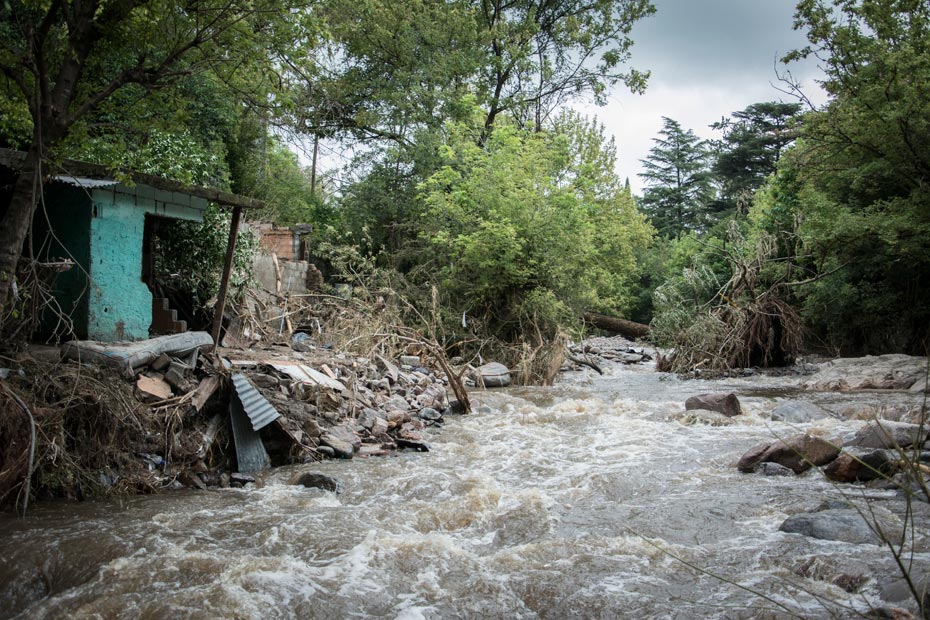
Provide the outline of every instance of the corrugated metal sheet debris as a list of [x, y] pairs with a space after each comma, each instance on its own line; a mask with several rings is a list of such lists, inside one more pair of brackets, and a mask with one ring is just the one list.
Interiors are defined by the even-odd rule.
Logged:
[[248, 380], [242, 373], [232, 374], [232, 381], [237, 395], [251, 423], [253, 430], [257, 431], [263, 428], [278, 418], [280, 414]]

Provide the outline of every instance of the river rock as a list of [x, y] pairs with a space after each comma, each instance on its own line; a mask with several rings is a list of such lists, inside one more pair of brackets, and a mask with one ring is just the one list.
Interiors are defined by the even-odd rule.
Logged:
[[396, 438], [395, 442], [398, 449], [410, 449], [422, 452], [429, 452], [429, 448], [428, 445], [421, 441], [402, 438]]
[[782, 403], [774, 408], [771, 414], [771, 420], [795, 424], [807, 423], [816, 420], [830, 416], [829, 412], [809, 401], [795, 401]]
[[374, 437], [380, 437], [388, 432], [389, 428], [388, 422], [384, 418], [378, 417], [375, 421], [373, 425], [369, 430], [370, 434]]
[[401, 355], [400, 358], [400, 364], [408, 366], [415, 367], [420, 365], [420, 357], [416, 355]]
[[481, 366], [476, 369], [476, 373], [474, 373], [476, 385], [488, 388], [501, 387], [506, 387], [510, 385], [511, 381], [511, 376], [508, 368], [502, 364], [495, 362], [491, 362]]
[[358, 415], [357, 421], [359, 425], [366, 429], [371, 430], [379, 416], [377, 411], [370, 408], [366, 408]]
[[892, 475], [896, 467], [896, 456], [888, 451], [882, 450], [855, 450], [851, 451], [844, 451], [833, 461], [824, 468], [824, 473], [828, 479], [837, 482], [851, 482], [871, 480]]
[[868, 423], [859, 430], [851, 439], [847, 441], [845, 445], [866, 448], [906, 448], [916, 445], [922, 445], [928, 437], [928, 429], [919, 425], [902, 422], [896, 422], [885, 420], [876, 420]]
[[840, 450], [837, 446], [821, 438], [807, 434], [800, 434], [769, 444], [761, 444], [754, 447], [742, 456], [737, 465], [738, 469], [743, 472], [753, 472], [760, 463], [773, 462], [789, 468], [797, 474], [803, 473], [812, 466], [819, 466], [829, 463], [838, 456]]
[[344, 485], [342, 481], [327, 475], [312, 472], [296, 473], [287, 484], [303, 486], [307, 488], [318, 488], [340, 494], [344, 492]]
[[726, 394], [722, 393], [710, 393], [693, 396], [687, 399], [685, 403], [686, 410], [693, 410], [698, 409], [714, 411], [718, 412], [728, 417], [734, 417], [742, 413], [739, 401], [735, 394], [730, 393]]
[[862, 515], [867, 515], [870, 520], [874, 518], [875, 522], [883, 537], [897, 544], [901, 538], [901, 522], [888, 511], [877, 506], [873, 506], [861, 513], [855, 509], [830, 509], [817, 512], [794, 515], [785, 520], [779, 528], [782, 532], [799, 534], [818, 539], [839, 541], [857, 544], [867, 544], [882, 545], [882, 538], [873, 529], [872, 525], [864, 519]]
[[804, 388], [823, 391], [835, 391], [877, 389], [908, 389], [926, 376], [927, 358], [895, 354], [876, 356], [869, 356], [858, 358], [840, 358], [824, 364], [819, 371], [802, 384]]
[[337, 458], [350, 459], [361, 445], [361, 440], [357, 435], [345, 426], [337, 426], [325, 431], [320, 438], [321, 445], [329, 446], [333, 450]]
[[764, 462], [759, 465], [759, 472], [766, 476], [794, 476], [794, 472], [789, 468], [774, 462]]
[[431, 422], [437, 422], [442, 420], [442, 415], [438, 410], [431, 408], [428, 407], [421, 409], [418, 413], [419, 418], [426, 421]]

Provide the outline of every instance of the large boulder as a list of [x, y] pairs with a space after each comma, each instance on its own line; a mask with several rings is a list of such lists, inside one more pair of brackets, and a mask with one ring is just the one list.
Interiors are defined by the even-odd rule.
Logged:
[[828, 479], [837, 482], [846, 482], [867, 481], [890, 476], [895, 472], [897, 461], [896, 455], [892, 451], [880, 450], [853, 450], [851, 451], [844, 451], [833, 461], [824, 468], [824, 473]]
[[510, 385], [511, 381], [511, 377], [509, 369], [505, 365], [495, 362], [490, 362], [477, 368], [474, 374], [474, 378], [476, 385], [489, 388], [498, 387], [506, 387]]
[[807, 423], [830, 416], [829, 412], [815, 404], [809, 401], [790, 401], [777, 405], [771, 414], [771, 420], [795, 424]]
[[811, 467], [824, 465], [835, 459], [840, 451], [839, 447], [821, 438], [807, 434], [801, 434], [782, 439], [770, 444], [761, 444], [754, 447], [742, 456], [737, 465], [739, 470], [745, 472], [751, 472], [761, 463], [776, 463], [792, 470], [796, 474], [802, 473]]
[[873, 420], [858, 430], [852, 438], [847, 441], [845, 445], [864, 448], [907, 448], [915, 445], [920, 446], [927, 440], [930, 430], [925, 426], [903, 422], [895, 422], [887, 420]]
[[709, 393], [694, 396], [687, 399], [685, 403], [686, 410], [704, 410], [715, 411], [728, 417], [732, 417], [742, 414], [740, 403], [735, 394], [729, 393]]
[[[923, 379], [926, 374], [927, 358], [895, 354], [876, 356], [869, 356], [858, 358], [840, 358], [824, 364], [819, 371], [804, 382], [803, 387], [816, 390], [909, 389]], [[920, 387], [925, 389], [926, 385], [921, 382]]]
[[885, 539], [897, 544], [901, 541], [902, 528], [899, 520], [887, 510], [874, 506], [869, 510], [860, 511], [853, 508], [829, 509], [816, 512], [798, 514], [788, 517], [779, 528], [782, 532], [799, 534], [818, 539], [839, 541], [858, 544], [870, 544], [881, 545]]

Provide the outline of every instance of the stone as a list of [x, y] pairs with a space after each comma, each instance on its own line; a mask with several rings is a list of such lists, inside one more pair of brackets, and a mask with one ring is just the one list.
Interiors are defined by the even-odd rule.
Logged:
[[915, 445], [922, 446], [928, 436], [929, 428], [904, 422], [894, 422], [886, 420], [874, 420], [863, 426], [845, 445], [866, 448], [908, 448]]
[[251, 475], [244, 473], [234, 472], [229, 474], [230, 483], [235, 483], [241, 485], [255, 482], [255, 478]]
[[420, 366], [421, 362], [419, 355], [402, 355], [399, 359], [401, 364], [404, 365], [413, 367]]
[[384, 403], [383, 407], [385, 411], [395, 410], [406, 411], [410, 409], [410, 405], [404, 397], [398, 394], [392, 396]]
[[364, 408], [357, 418], [358, 425], [366, 429], [371, 430], [379, 416], [376, 410], [369, 408]]
[[501, 387], [506, 387], [510, 385], [511, 381], [511, 376], [508, 368], [502, 364], [495, 362], [490, 362], [477, 368], [474, 374], [474, 378], [476, 385], [488, 388]]
[[858, 358], [839, 358], [821, 366], [819, 371], [802, 384], [804, 388], [820, 391], [839, 390], [891, 389], [906, 390], [926, 377], [927, 358], [895, 354], [876, 356], [869, 356]]
[[313, 472], [296, 473], [287, 484], [294, 485], [299, 485], [308, 488], [318, 488], [340, 494], [344, 492], [344, 486], [343, 482], [330, 476]]
[[630, 364], [642, 362], [644, 360], [644, 356], [642, 354], [634, 353], [619, 353], [619, 359], [625, 364]]
[[317, 453], [324, 456], [331, 458], [336, 458], [336, 454], [335, 450], [331, 447], [326, 445], [321, 445], [316, 448]]
[[825, 418], [830, 416], [829, 412], [815, 404], [808, 401], [793, 401], [783, 403], [775, 407], [771, 414], [771, 420], [795, 424], [807, 423], [816, 420]]
[[394, 427], [399, 426], [405, 422], [409, 420], [409, 415], [403, 411], [393, 410], [387, 412], [386, 418], [389, 427]]
[[420, 419], [430, 422], [437, 422], [442, 420], [442, 414], [435, 409], [426, 407], [417, 412]]
[[824, 465], [835, 459], [840, 452], [840, 448], [821, 438], [806, 434], [800, 434], [765, 445], [761, 444], [754, 447], [742, 456], [737, 465], [738, 469], [743, 472], [753, 472], [758, 464], [768, 462], [777, 463], [792, 470], [797, 474], [802, 473], [811, 467]]
[[893, 475], [896, 468], [896, 456], [884, 450], [853, 450], [851, 451], [844, 451], [833, 461], [824, 468], [824, 475], [832, 481], [849, 483], [860, 481], [867, 481], [882, 477], [887, 477]]
[[396, 438], [395, 441], [398, 449], [410, 449], [422, 452], [429, 452], [429, 448], [425, 442], [401, 438]]
[[765, 462], [760, 464], [758, 471], [766, 476], [793, 476], [794, 472], [789, 468], [774, 462]]
[[387, 433], [389, 428], [388, 422], [385, 419], [378, 417], [369, 431], [371, 435], [375, 437], [379, 437]]
[[802, 473], [811, 467], [824, 465], [835, 459], [840, 452], [840, 448], [826, 440], [809, 434], [801, 434], [774, 442], [762, 455], [761, 462], [774, 462], [789, 468], [797, 474]]
[[726, 394], [722, 393], [709, 393], [694, 396], [687, 399], [685, 403], [686, 410], [701, 409], [706, 410], [715, 411], [728, 417], [732, 417], [742, 414], [740, 403], [735, 394], [730, 393]]
[[329, 432], [324, 432], [320, 438], [321, 445], [331, 448], [336, 458], [349, 459], [353, 457], [355, 451], [352, 444], [337, 436]]
[[769, 443], [763, 443], [752, 447], [740, 458], [737, 464], [738, 470], [744, 473], [752, 473], [760, 463], [764, 454], [771, 444]]
[[[823, 511], [793, 515], [784, 521], [779, 529], [783, 532], [793, 533], [824, 540], [832, 540], [858, 544], [867, 544], [882, 545], [882, 539], [856, 509], [829, 509]], [[872, 507], [871, 511], [884, 536], [896, 544], [900, 542], [901, 530], [900, 524], [894, 516], [878, 507]], [[862, 514], [871, 515], [867, 510]]]

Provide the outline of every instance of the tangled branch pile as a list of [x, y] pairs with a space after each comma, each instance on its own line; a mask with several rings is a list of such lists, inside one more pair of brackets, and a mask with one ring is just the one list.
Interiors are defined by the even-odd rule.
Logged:
[[[133, 384], [109, 369], [70, 363], [31, 362], [21, 366], [21, 371], [3, 381], [0, 399], [0, 505], [9, 505], [21, 500], [30, 460], [28, 454], [30, 448], [29, 413], [33, 416], [37, 428], [32, 484], [36, 496], [81, 498], [107, 494], [124, 494], [153, 491], [164, 484], [164, 476], [158, 481], [154, 463], [139, 455], [167, 455], [168, 468], [176, 473], [191, 468], [207, 468], [214, 464], [212, 455], [201, 453], [201, 442], [191, 439], [202, 437], [210, 416], [206, 411], [198, 415], [189, 415], [178, 406], [149, 406], [138, 401], [133, 392]], [[14, 394], [28, 407], [28, 413], [17, 403]]]
[[791, 364], [800, 349], [802, 338], [801, 320], [797, 312], [782, 296], [788, 285], [777, 259], [774, 239], [760, 236], [746, 252], [747, 244], [733, 230], [730, 237], [735, 241], [724, 255], [731, 276], [721, 285], [717, 275], [707, 267], [686, 270], [682, 277], [656, 290], [657, 315], [651, 326], [661, 343], [674, 348], [673, 353], [659, 360], [659, 370], [684, 373], [697, 369], [721, 372], [736, 368], [757, 367], [776, 367]]

